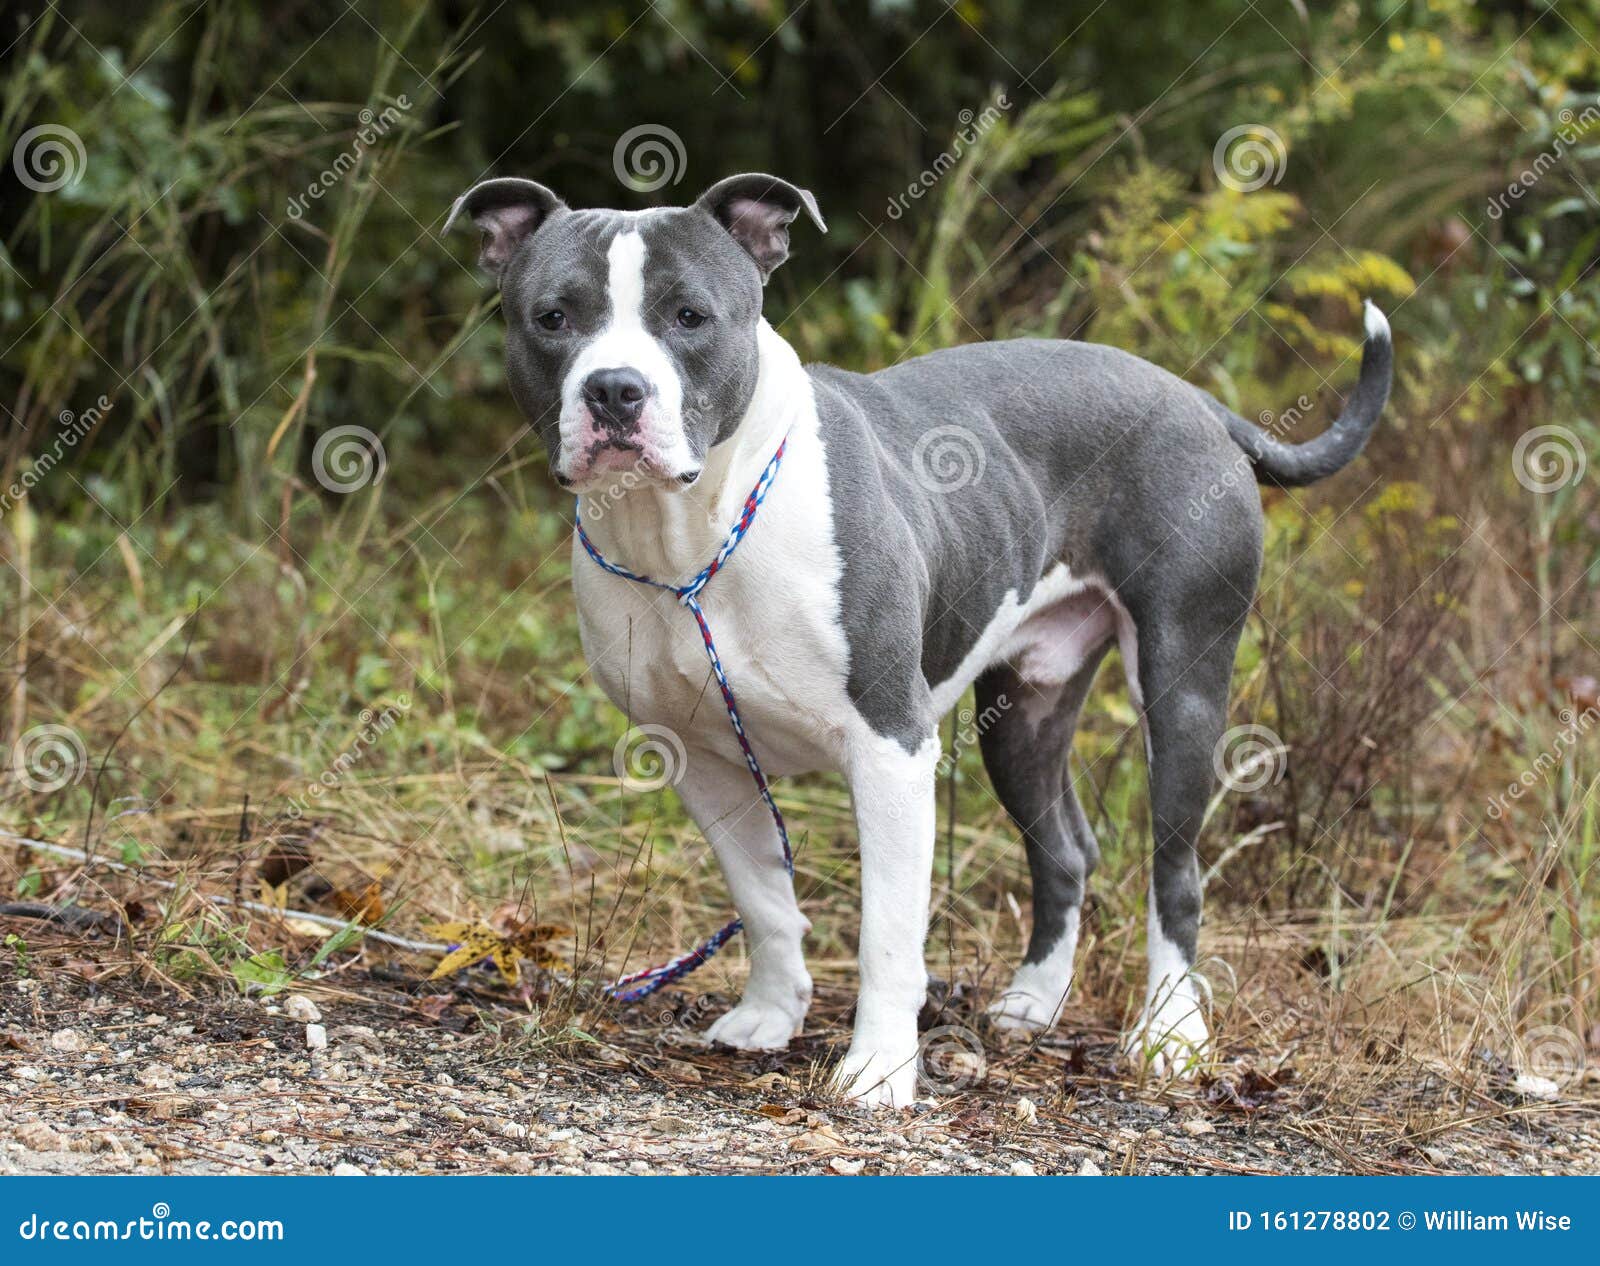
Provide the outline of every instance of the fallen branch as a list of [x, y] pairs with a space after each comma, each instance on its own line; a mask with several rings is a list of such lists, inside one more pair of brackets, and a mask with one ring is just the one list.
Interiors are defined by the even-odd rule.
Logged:
[[[436, 954], [447, 953], [452, 947], [443, 943], [405, 938], [347, 920], [310, 912], [283, 909], [261, 902], [194, 891], [206, 901], [263, 914], [285, 918], [290, 917], [337, 930], [353, 927], [366, 939], [410, 952]], [[0, 828], [0, 842], [19, 848], [28, 848], [76, 862], [87, 867], [108, 869], [118, 873], [137, 874], [143, 881], [169, 891], [178, 891], [183, 885], [149, 875], [143, 868], [90, 855], [79, 849], [31, 838]]]

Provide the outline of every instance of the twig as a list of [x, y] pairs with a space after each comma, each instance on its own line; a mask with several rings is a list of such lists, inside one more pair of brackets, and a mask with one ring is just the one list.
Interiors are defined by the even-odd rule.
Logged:
[[[408, 939], [346, 920], [310, 912], [283, 909], [261, 902], [212, 894], [198, 893], [204, 900], [263, 914], [286, 918], [290, 917], [337, 930], [354, 926], [364, 938], [410, 952], [440, 954], [448, 952], [451, 947], [443, 943]], [[169, 891], [178, 891], [181, 886], [175, 882], [151, 876], [141, 868], [103, 858], [96, 858], [81, 850], [58, 844], [37, 840], [0, 828], [0, 843], [8, 843], [19, 848], [28, 848], [71, 860], [89, 867], [98, 867], [121, 873], [138, 874], [143, 881]]]

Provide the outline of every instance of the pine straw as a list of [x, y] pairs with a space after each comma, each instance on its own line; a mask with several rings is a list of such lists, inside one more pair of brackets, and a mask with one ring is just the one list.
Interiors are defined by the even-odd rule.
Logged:
[[[123, 926], [88, 938], [26, 918], [5, 921], [51, 990], [70, 992], [85, 978], [113, 996], [165, 997], [190, 1014], [245, 1009], [228, 969], [245, 951], [280, 947], [300, 989], [341, 1008], [381, 1012], [407, 1045], [437, 1039], [440, 1025], [470, 1032], [474, 1052], [547, 1074], [560, 1068], [589, 1086], [625, 1068], [674, 1081], [673, 1060], [695, 1070], [694, 1094], [723, 1107], [765, 1097], [747, 1084], [765, 1071], [783, 1073], [789, 1102], [837, 1115], [824, 1075], [848, 1037], [857, 877], [847, 797], [826, 780], [785, 786], [780, 800], [797, 833], [797, 891], [814, 928], [807, 947], [818, 994], [806, 1035], [787, 1054], [757, 1057], [697, 1048], [692, 1036], [735, 999], [747, 965], [738, 939], [679, 990], [630, 1008], [608, 1004], [596, 986], [623, 968], [666, 957], [727, 917], [726, 893], [706, 847], [684, 823], [639, 814], [664, 795], [626, 792], [612, 777], [543, 774], [489, 761], [402, 779], [347, 777], [311, 817], [288, 823], [233, 809], [120, 806], [95, 851], [113, 859], [135, 838], [144, 858], [134, 873], [0, 850], [0, 883], [38, 871], [38, 900], [116, 914]], [[1008, 827], [993, 812], [962, 821], [952, 834], [955, 884], [939, 879], [928, 959], [946, 1002], [924, 1016], [928, 1028], [975, 1033], [987, 1054], [984, 1074], [934, 1088], [942, 1120], [968, 1121], [982, 1138], [1026, 1095], [1065, 1138], [1135, 1172], [1251, 1169], [1239, 1139], [1266, 1140], [1254, 1168], [1383, 1172], [1570, 1166], [1549, 1155], [1552, 1145], [1574, 1148], [1571, 1166], [1594, 1165], [1600, 1079], [1522, 1048], [1531, 1016], [1510, 988], [1521, 958], [1516, 929], [1529, 912], [1513, 903], [1488, 921], [1458, 912], [1404, 915], [1321, 908], [1263, 914], [1214, 892], [1202, 943], [1218, 1038], [1217, 1061], [1195, 1082], [1153, 1082], [1116, 1053], [1142, 974], [1137, 865], [1106, 876], [1086, 911], [1075, 994], [1059, 1031], [1034, 1043], [1004, 1043], [981, 1016], [1022, 946], [1025, 869]], [[429, 985], [434, 958], [371, 942], [342, 949], [309, 971], [328, 929], [223, 903], [221, 897], [340, 916], [374, 882], [383, 895], [382, 928], [408, 938], [441, 917], [558, 921], [574, 928], [572, 976], [531, 975], [514, 988], [483, 969]], [[288, 837], [307, 841], [313, 863], [276, 893], [262, 885], [261, 868]], [[1231, 1123], [1240, 1129], [1144, 1140], [1154, 1110], [1170, 1126], [1184, 1120]], [[1526, 1071], [1560, 1075], [1560, 1101], [1543, 1102], [1517, 1086]], [[36, 1039], [53, 1021], [21, 1019]]]

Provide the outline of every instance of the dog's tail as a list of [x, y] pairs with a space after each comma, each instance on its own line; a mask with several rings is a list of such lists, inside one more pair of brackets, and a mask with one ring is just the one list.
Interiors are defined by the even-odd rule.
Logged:
[[1346, 408], [1330, 428], [1314, 439], [1298, 445], [1286, 444], [1245, 419], [1228, 411], [1225, 421], [1232, 439], [1244, 450], [1261, 482], [1277, 486], [1300, 486], [1325, 478], [1343, 468], [1359, 455], [1375, 427], [1389, 395], [1392, 380], [1393, 358], [1390, 327], [1383, 313], [1369, 300], [1364, 305], [1365, 340], [1358, 382]]

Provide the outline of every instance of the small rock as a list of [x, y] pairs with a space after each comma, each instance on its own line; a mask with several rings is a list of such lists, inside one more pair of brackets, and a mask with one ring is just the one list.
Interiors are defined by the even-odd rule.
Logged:
[[829, 1161], [828, 1168], [834, 1173], [845, 1176], [855, 1176], [860, 1174], [864, 1168], [866, 1161], [862, 1158], [849, 1159], [842, 1157], [835, 1157]]
[[55, 1051], [63, 1053], [76, 1053], [84, 1050], [86, 1044], [82, 1034], [77, 1030], [70, 1028], [65, 1028], [56, 1031], [51, 1035], [50, 1044]]
[[290, 994], [283, 1000], [283, 1013], [291, 1020], [302, 1023], [315, 1023], [321, 1021], [322, 1017], [320, 1010], [310, 999], [300, 994]]
[[328, 1038], [326, 1028], [318, 1023], [308, 1023], [305, 1028], [305, 1041], [308, 1049], [316, 1051], [325, 1050], [328, 1044]]
[[1211, 1122], [1201, 1119], [1193, 1119], [1184, 1122], [1181, 1127], [1184, 1132], [1193, 1137], [1200, 1137], [1215, 1134], [1215, 1127]]
[[349, 1163], [342, 1162], [335, 1165], [331, 1174], [336, 1177], [355, 1177], [366, 1176], [366, 1171], [360, 1167]]
[[141, 1070], [135, 1077], [139, 1084], [149, 1089], [173, 1089], [176, 1085], [176, 1075], [172, 1067], [159, 1063], [151, 1063]]
[[38, 1151], [56, 1151], [61, 1149], [61, 1136], [44, 1122], [32, 1121], [18, 1126], [14, 1132], [15, 1139], [26, 1147]]
[[1029, 1098], [1025, 1096], [1019, 1098], [1014, 1107], [1014, 1116], [1020, 1122], [1031, 1124], [1036, 1123], [1038, 1118], [1037, 1105]]
[[1561, 1096], [1561, 1086], [1554, 1080], [1540, 1076], [1525, 1073], [1517, 1076], [1513, 1084], [1515, 1090], [1527, 1097], [1547, 1101], [1558, 1100]]
[[42, 1075], [39, 1070], [30, 1066], [20, 1066], [13, 1072], [17, 1080], [32, 1082], [42, 1080]]
[[1102, 1172], [1098, 1165], [1091, 1159], [1085, 1158], [1081, 1164], [1077, 1172], [1077, 1176], [1102, 1176]]
[[662, 1115], [649, 1122], [649, 1128], [655, 1133], [672, 1136], [680, 1136], [693, 1134], [699, 1132], [699, 1127], [682, 1117], [671, 1115]]
[[434, 1083], [439, 1086], [452, 1087], [456, 1084], [454, 1078], [447, 1073], [441, 1072], [434, 1077]]
[[519, 1122], [509, 1121], [501, 1121], [498, 1126], [498, 1132], [501, 1136], [512, 1139], [525, 1139], [529, 1133], [527, 1125]]
[[1030, 1162], [1023, 1160], [1019, 1160], [1012, 1163], [1009, 1169], [1010, 1176], [1036, 1176], [1035, 1166]]

